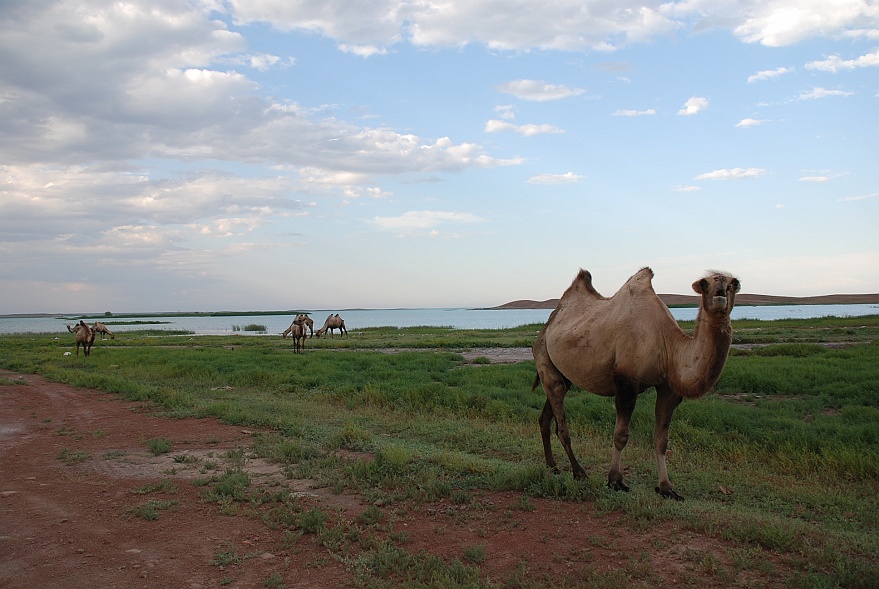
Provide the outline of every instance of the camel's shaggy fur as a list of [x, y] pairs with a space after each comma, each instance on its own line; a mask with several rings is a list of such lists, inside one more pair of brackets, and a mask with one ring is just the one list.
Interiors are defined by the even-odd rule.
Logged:
[[614, 434], [614, 450], [607, 483], [615, 490], [628, 490], [621, 471], [621, 454], [628, 441], [630, 420], [639, 394], [652, 387], [656, 389], [654, 442], [659, 476], [657, 491], [664, 497], [682, 499], [673, 489], [667, 475], [666, 464], [669, 425], [674, 411], [684, 398], [694, 399], [702, 396], [716, 383], [725, 364], [732, 339], [729, 315], [740, 287], [739, 280], [725, 273], [712, 272], [693, 283], [692, 289], [702, 297], [693, 336], [685, 334], [653, 289], [651, 268], [643, 268], [629, 279], [612, 298], [603, 297], [594, 289], [590, 273], [582, 269], [565, 293], [534, 342], [533, 351], [537, 372], [532, 391], [542, 382], [547, 398], [539, 421], [547, 465], [556, 468], [550, 446], [550, 424], [555, 418], [557, 434], [567, 454], [576, 478], [585, 477], [585, 472], [574, 456], [564, 410], [564, 398], [572, 383], [592, 393], [615, 398], [617, 416]]

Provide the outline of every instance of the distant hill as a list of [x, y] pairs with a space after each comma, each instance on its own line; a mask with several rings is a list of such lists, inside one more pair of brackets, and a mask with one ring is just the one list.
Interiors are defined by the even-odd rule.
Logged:
[[[879, 293], [873, 294], [847, 294], [825, 295], [805, 297], [790, 297], [754, 294], [739, 294], [736, 298], [736, 305], [758, 306], [775, 305], [808, 305], [819, 304], [823, 305], [836, 304], [879, 304]], [[509, 302], [490, 309], [553, 309], [557, 306], [559, 299], [550, 299], [545, 301], [521, 300]], [[659, 294], [660, 299], [669, 307], [698, 306], [699, 298], [695, 295]]]

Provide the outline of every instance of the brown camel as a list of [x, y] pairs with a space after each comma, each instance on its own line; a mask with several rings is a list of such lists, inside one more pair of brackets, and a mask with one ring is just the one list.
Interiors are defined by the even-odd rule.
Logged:
[[692, 289], [702, 297], [692, 337], [685, 333], [653, 290], [651, 268], [643, 268], [629, 279], [612, 298], [603, 297], [594, 289], [590, 273], [582, 269], [565, 293], [534, 342], [533, 351], [537, 372], [532, 391], [541, 383], [547, 397], [539, 422], [547, 466], [556, 468], [550, 445], [552, 419], [556, 419], [556, 432], [570, 461], [574, 478], [584, 478], [586, 473], [574, 456], [564, 409], [564, 398], [572, 383], [592, 393], [614, 398], [617, 412], [612, 460], [607, 485], [616, 490], [628, 491], [621, 469], [621, 454], [628, 441], [630, 420], [639, 394], [652, 387], [656, 389], [654, 444], [658, 468], [659, 486], [655, 489], [661, 496], [681, 500], [669, 481], [666, 466], [669, 427], [674, 410], [683, 400], [700, 398], [717, 382], [725, 365], [732, 339], [730, 315], [740, 285], [739, 280], [725, 273], [713, 272], [693, 283]]
[[306, 323], [307, 315], [297, 315], [297, 316], [288, 328], [288, 329], [283, 332], [282, 338], [286, 338], [289, 334], [294, 342], [294, 353], [301, 353], [304, 349], [304, 343], [307, 333]]
[[115, 339], [115, 335], [113, 333], [104, 323], [100, 322], [95, 322], [92, 328], [93, 331], [101, 334], [101, 339], [104, 339], [104, 334], [108, 335], [111, 339]]
[[314, 327], [313, 329], [314, 321], [306, 314], [301, 314], [296, 317], [302, 317], [304, 325], [308, 328], [310, 333], [309, 337], [312, 337], [314, 334]]
[[68, 331], [75, 334], [76, 344], [76, 355], [78, 356], [80, 345], [82, 345], [85, 357], [90, 355], [90, 351], [95, 339], [95, 332], [86, 324], [81, 320], [79, 324], [75, 325], [72, 329], [70, 325], [66, 325]]
[[333, 335], [335, 329], [339, 329], [341, 335], [347, 335], [347, 331], [344, 320], [337, 314], [330, 314], [326, 320], [323, 327], [316, 332], [316, 336], [320, 337], [326, 333], [329, 329], [331, 335]]

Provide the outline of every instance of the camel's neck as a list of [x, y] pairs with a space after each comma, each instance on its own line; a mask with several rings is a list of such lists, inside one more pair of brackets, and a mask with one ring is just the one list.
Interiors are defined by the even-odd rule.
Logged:
[[674, 391], [686, 398], [698, 398], [705, 394], [718, 380], [726, 362], [732, 340], [732, 330], [728, 315], [713, 315], [700, 308], [697, 318], [693, 336], [681, 341], [682, 345], [677, 349], [672, 362], [672, 370], [669, 383]]

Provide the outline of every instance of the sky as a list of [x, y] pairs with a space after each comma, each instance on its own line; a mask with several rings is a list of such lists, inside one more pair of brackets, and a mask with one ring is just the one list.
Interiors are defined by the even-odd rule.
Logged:
[[713, 268], [737, 275], [745, 293], [787, 296], [879, 292], [879, 4], [871, 0], [441, 0], [160, 0], [100, 1], [0, 0], [0, 313], [133, 312], [493, 306], [520, 299], [558, 298], [582, 267], [591, 272], [597, 289], [608, 297], [644, 265], [653, 268], [656, 292], [688, 294], [692, 283]]

